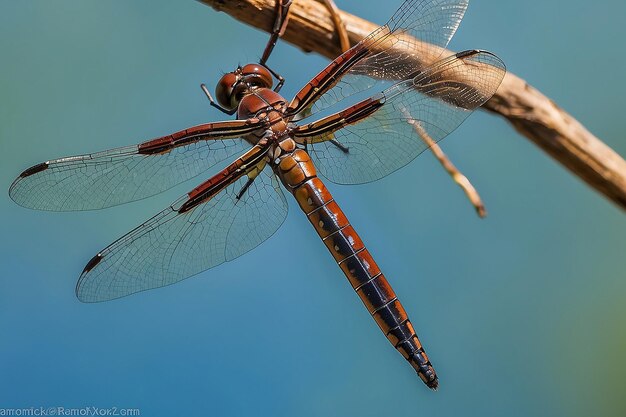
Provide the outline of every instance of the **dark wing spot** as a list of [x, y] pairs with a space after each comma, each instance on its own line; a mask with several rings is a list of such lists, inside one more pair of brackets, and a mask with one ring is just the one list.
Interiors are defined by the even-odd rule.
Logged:
[[20, 178], [24, 178], [32, 175], [45, 170], [48, 168], [48, 163], [44, 162], [31, 167], [27, 169], [20, 174]]

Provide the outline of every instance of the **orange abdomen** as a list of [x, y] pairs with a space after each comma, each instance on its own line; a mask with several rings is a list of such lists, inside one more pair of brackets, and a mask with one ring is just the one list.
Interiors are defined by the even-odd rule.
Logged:
[[391, 287], [354, 229], [323, 183], [316, 175], [316, 170], [306, 151], [299, 149], [282, 157], [276, 171], [286, 188], [292, 192], [301, 208], [338, 264], [380, 328], [391, 343], [415, 369], [420, 377], [429, 387], [436, 389], [438, 384], [437, 376], [425, 352], [403, 307]]

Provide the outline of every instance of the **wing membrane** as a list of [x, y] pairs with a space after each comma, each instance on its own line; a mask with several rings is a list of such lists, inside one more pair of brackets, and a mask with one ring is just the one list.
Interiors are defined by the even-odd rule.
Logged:
[[494, 55], [483, 51], [466, 51], [445, 59], [419, 73], [411, 79], [397, 83], [383, 92], [344, 111], [301, 127], [293, 132], [298, 141], [306, 141], [312, 148], [310, 153], [319, 171], [332, 182], [343, 184], [358, 184], [377, 180], [391, 173], [407, 164], [429, 147], [428, 139], [438, 142], [453, 131], [477, 108], [489, 99], [495, 93], [505, 74], [505, 67], [501, 60]]
[[78, 282], [76, 292], [79, 299], [85, 302], [97, 302], [110, 300], [142, 291], [172, 284], [242, 255], [270, 237], [280, 226], [286, 217], [288, 208], [278, 180], [270, 168], [263, 169], [239, 199], [238, 195], [248, 181], [248, 175], [242, 174], [217, 194], [188, 210], [184, 208], [193, 192], [177, 200], [169, 207], [101, 251], [86, 267]]
[[418, 69], [414, 62], [434, 63], [441, 56], [457, 29], [466, 11], [469, 0], [406, 0], [389, 21], [332, 62], [296, 95], [290, 106], [292, 113], [298, 113], [296, 119], [303, 118], [327, 108], [347, 98], [369, 89], [382, 80], [405, 80]]
[[62, 211], [89, 210], [105, 208], [148, 197], [157, 194], [198, 175], [218, 163], [250, 148], [239, 136], [249, 132], [262, 125], [259, 121], [247, 120], [205, 124], [137, 145], [123, 147], [96, 153], [53, 160], [32, 167], [22, 173], [11, 185], [9, 195], [18, 205], [39, 210]]

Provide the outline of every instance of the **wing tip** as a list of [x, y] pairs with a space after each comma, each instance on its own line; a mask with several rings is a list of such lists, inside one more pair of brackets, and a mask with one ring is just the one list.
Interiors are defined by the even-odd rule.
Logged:
[[82, 273], [81, 272], [81, 277], [92, 270], [103, 258], [101, 253], [99, 253], [93, 257], [86, 265]]
[[31, 208], [21, 202], [20, 203], [18, 196], [16, 196], [14, 192], [18, 184], [24, 179], [45, 170], [49, 167], [49, 162], [43, 162], [30, 167], [23, 171], [13, 182], [9, 188], [9, 197], [17, 204], [26, 208]]
[[18, 178], [22, 179], [35, 174], [42, 171], [46, 170], [49, 166], [48, 162], [44, 162], [35, 165], [25, 170], [20, 174]]
[[86, 265], [83, 270], [76, 285], [75, 290], [75, 295], [81, 302], [88, 303], [95, 302], [87, 297], [85, 295], [81, 290], [82, 284], [87, 274], [91, 271], [102, 261], [103, 257], [101, 253], [98, 254], [91, 258]]
[[458, 58], [464, 58], [476, 55], [484, 51], [477, 49], [472, 49], [470, 50], [466, 50], [458, 52], [454, 55]]
[[[456, 53], [455, 57], [459, 59], [471, 58], [478, 55], [486, 56], [495, 62], [506, 72], [506, 66], [503, 60], [498, 56], [490, 51], [478, 49], [470, 49], [472, 50], [467, 50]], [[493, 65], [493, 62], [489, 64]]]

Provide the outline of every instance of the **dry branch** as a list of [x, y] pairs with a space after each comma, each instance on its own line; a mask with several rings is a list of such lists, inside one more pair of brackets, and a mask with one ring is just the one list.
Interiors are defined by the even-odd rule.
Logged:
[[[508, 73], [495, 96], [483, 108], [507, 119], [517, 130], [590, 185], [622, 208], [626, 210], [626, 161], [591, 133], [574, 118], [537, 90], [512, 73]], [[308, 52], [316, 52], [332, 59], [340, 54], [341, 50], [333, 20], [325, 5], [312, 0], [295, 0], [290, 10], [290, 22], [282, 39]], [[268, 32], [274, 23], [274, 0], [198, 0], [218, 10], [222, 11], [245, 23]], [[356, 43], [379, 26], [340, 10], [341, 18], [347, 30], [351, 44]], [[431, 62], [415, 62], [415, 66], [422, 67]]]
[[407, 119], [421, 139], [428, 145], [431, 151], [442, 166], [456, 183], [461, 187], [470, 202], [474, 207], [479, 217], [482, 218], [486, 217], [487, 212], [480, 196], [474, 187], [465, 175], [463, 175], [449, 159], [443, 151], [420, 124], [417, 120], [411, 119], [409, 114], [407, 115]]

